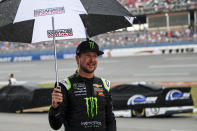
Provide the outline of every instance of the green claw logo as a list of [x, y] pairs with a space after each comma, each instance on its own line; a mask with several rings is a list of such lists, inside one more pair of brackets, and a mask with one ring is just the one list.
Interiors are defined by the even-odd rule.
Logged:
[[74, 88], [77, 88], [78, 86], [75, 82], [73, 85]]
[[[95, 97], [87, 97], [89, 98], [84, 98], [86, 102], [87, 112], [88, 117], [90, 117], [90, 112], [91, 114], [92, 119], [95, 115], [96, 114], [97, 115], [98, 114], [97, 109], [97, 98]], [[95, 112], [94, 110], [95, 107]]]
[[90, 47], [91, 49], [95, 48], [95, 44], [94, 46], [95, 43], [93, 42], [89, 42]]

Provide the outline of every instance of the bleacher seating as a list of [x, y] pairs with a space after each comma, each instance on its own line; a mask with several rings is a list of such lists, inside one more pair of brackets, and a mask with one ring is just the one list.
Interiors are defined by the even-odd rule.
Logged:
[[[144, 30], [126, 31], [110, 33], [103, 34], [92, 38], [91, 39], [95, 40], [102, 47], [111, 46], [115, 47], [116, 46], [124, 46], [136, 44], [151, 43], [173, 42], [174, 41], [197, 41], [197, 29], [195, 26], [196, 29], [189, 29], [187, 28], [168, 31], [159, 30], [151, 31], [147, 31], [145, 28]], [[163, 11], [175, 11], [193, 9], [197, 8], [197, 0], [118, 0], [121, 4], [127, 7], [132, 13], [136, 14], [140, 14], [153, 13]], [[25, 50], [28, 51], [49, 50], [53, 50], [53, 46], [52, 42], [45, 42], [33, 44], [20, 43], [4, 42], [0, 42], [0, 53], [15, 52], [21, 52]], [[58, 50], [64, 48], [64, 49], [77, 47], [81, 40], [65, 40], [63, 41], [58, 41], [57, 44], [57, 48]]]
[[150, 14], [160, 12], [178, 11], [183, 10], [193, 9], [197, 9], [197, 0], [117, 0], [123, 5], [130, 11], [135, 15], [139, 15]]
[[[192, 30], [187, 28], [188, 29], [181, 29], [168, 32], [169, 31], [161, 31], [163, 30], [153, 31], [149, 32], [145, 30], [139, 31], [140, 30], [132, 31], [125, 31], [110, 33], [108, 33], [96, 36], [92, 38], [91, 39], [95, 41], [102, 47], [108, 47], [113, 46], [111, 47], [122, 46], [126, 46], [135, 44], [152, 43], [174, 42], [183, 41], [197, 41], [197, 33]], [[0, 42], [0, 51], [1, 53], [6, 52], [13, 52], [28, 51], [49, 50], [53, 50], [53, 43], [51, 42], [45, 42], [32, 44], [22, 43], [2, 42]], [[75, 48], [77, 47], [81, 40], [65, 40], [63, 41], [58, 41], [57, 44], [57, 48], [58, 50], [62, 49]]]

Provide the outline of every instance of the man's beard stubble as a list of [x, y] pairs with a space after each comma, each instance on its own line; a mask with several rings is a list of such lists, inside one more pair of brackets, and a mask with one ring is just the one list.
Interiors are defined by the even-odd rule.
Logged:
[[94, 70], [90, 71], [86, 68], [81, 65], [80, 64], [80, 69], [84, 72], [89, 74], [94, 72], [96, 68]]

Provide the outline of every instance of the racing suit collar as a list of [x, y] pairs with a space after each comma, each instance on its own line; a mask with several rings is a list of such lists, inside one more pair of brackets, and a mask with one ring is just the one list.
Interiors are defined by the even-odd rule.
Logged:
[[77, 70], [76, 71], [74, 75], [76, 78], [82, 79], [88, 81], [93, 81], [95, 77], [94, 75], [93, 78], [88, 78], [80, 76]]

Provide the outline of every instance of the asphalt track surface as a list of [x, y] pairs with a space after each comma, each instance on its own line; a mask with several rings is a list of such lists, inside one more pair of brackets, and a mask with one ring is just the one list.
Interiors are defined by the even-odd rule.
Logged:
[[[117, 122], [117, 131], [196, 131], [197, 127], [197, 116], [172, 116], [174, 117], [166, 118], [116, 118]], [[48, 121], [48, 117], [47, 113], [29, 114], [14, 114], [0, 113], [0, 131], [52, 131], [54, 130], [50, 128]], [[63, 126], [60, 130], [60, 131], [64, 131], [64, 130]]]
[[[113, 82], [125, 82], [127, 83], [143, 81], [152, 82], [168, 82], [193, 81], [197, 81], [197, 53], [192, 53], [190, 54], [168, 55], [137, 56], [124, 57], [114, 58], [99, 58], [99, 64], [96, 71], [96, 76], [101, 76]], [[0, 63], [0, 82], [4, 81], [4, 82], [8, 80], [8, 76], [10, 73], [14, 73], [18, 81], [37, 82], [55, 82], [55, 70], [54, 61], [36, 61], [32, 62], [28, 62], [6, 63]], [[58, 72], [60, 80], [74, 73], [77, 68], [76, 61], [72, 59], [70, 60], [58, 60]]]
[[[113, 82], [126, 82], [128, 83], [138, 81], [149, 81], [153, 82], [158, 81], [197, 81], [197, 54], [183, 54], [181, 55], [171, 55], [149, 56], [134, 56], [130, 57], [110, 58], [103, 58], [99, 59], [99, 64], [96, 73], [99, 76], [101, 76], [110, 80]], [[197, 116], [190, 116], [180, 115], [167, 118], [117, 118], [117, 123], [118, 131], [197, 131]], [[14, 73], [18, 81], [37, 82], [48, 82], [46, 81], [54, 82], [55, 80], [54, 61], [36, 61], [34, 62], [29, 62], [7, 63], [0, 63], [0, 81], [7, 81], [9, 73]], [[47, 113], [29, 114], [16, 114], [0, 113], [0, 131], [52, 131], [48, 123]], [[58, 60], [59, 70], [59, 76], [61, 80], [66, 76], [70, 75], [76, 70], [77, 66], [74, 59], [72, 60]], [[59, 131], [63, 131], [62, 127]]]

